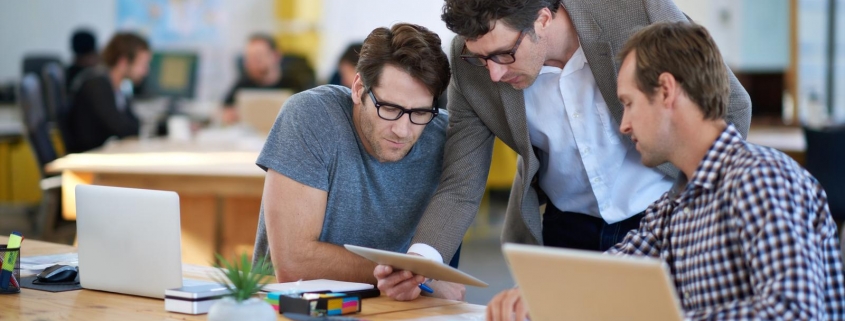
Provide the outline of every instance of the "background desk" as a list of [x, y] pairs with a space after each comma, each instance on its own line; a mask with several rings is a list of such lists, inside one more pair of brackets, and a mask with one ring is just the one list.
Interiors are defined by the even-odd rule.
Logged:
[[[23, 289], [19, 295], [0, 295], [0, 320], [207, 320], [207, 315], [189, 315], [166, 312], [163, 300], [88, 290], [53, 293], [27, 289]], [[483, 320], [484, 306], [470, 304], [463, 302], [423, 297], [410, 302], [398, 302], [385, 297], [364, 300], [363, 311], [355, 317], [364, 317], [369, 320], [397, 320], [435, 317], [435, 319], [456, 318]], [[21, 255], [27, 256], [76, 252], [76, 248], [69, 246], [30, 240], [24, 240]], [[207, 267], [184, 265], [184, 276], [192, 278], [204, 278], [211, 269]], [[7, 243], [7, 237], [0, 237], [0, 244]], [[278, 320], [288, 320], [280, 316]]]
[[213, 255], [215, 251], [227, 256], [242, 252], [251, 254], [256, 230], [265, 173], [254, 164], [263, 142], [247, 139], [238, 142], [173, 142], [161, 139], [151, 140], [126, 140], [107, 145], [99, 150], [78, 154], [70, 154], [47, 165], [47, 172], [62, 173], [62, 191], [63, 215], [68, 219], [76, 219], [74, 185], [88, 184], [176, 191], [180, 196], [183, 260], [188, 263], [206, 265], [213, 261]]
[[752, 126], [749, 131], [747, 141], [752, 143], [777, 149], [785, 153], [794, 159], [800, 164], [804, 164], [806, 148], [806, 142], [802, 128], [798, 127], [774, 126]]

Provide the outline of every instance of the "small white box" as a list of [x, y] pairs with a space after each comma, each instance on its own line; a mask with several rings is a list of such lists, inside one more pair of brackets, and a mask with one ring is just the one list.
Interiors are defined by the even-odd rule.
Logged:
[[230, 293], [223, 285], [217, 284], [207, 284], [203, 285], [186, 286], [179, 288], [165, 290], [165, 311], [189, 314], [203, 314], [208, 313], [212, 305], [226, 295]]

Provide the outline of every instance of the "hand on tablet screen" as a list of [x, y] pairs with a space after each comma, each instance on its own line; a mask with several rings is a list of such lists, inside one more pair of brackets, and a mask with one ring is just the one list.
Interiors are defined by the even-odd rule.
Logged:
[[391, 298], [400, 301], [407, 301], [415, 299], [420, 296], [421, 290], [419, 285], [425, 281], [424, 277], [420, 275], [415, 275], [411, 272], [402, 270], [394, 271], [392, 267], [387, 265], [377, 265], [374, 270], [374, 275], [377, 280], [377, 287], [381, 292], [386, 294]]
[[[415, 275], [409, 271], [398, 270], [394, 272], [393, 267], [386, 265], [377, 265], [374, 271], [374, 275], [378, 281], [377, 286], [381, 292], [398, 301], [407, 301], [415, 299], [422, 294], [419, 284], [425, 283], [425, 278], [420, 275]], [[466, 287], [462, 284], [439, 281], [431, 281], [426, 284], [434, 291], [429, 296], [453, 300], [465, 300]]]

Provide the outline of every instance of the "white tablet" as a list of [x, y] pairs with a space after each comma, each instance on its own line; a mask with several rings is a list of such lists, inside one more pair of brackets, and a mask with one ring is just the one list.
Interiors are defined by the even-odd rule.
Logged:
[[425, 258], [420, 256], [393, 252], [345, 244], [344, 247], [350, 251], [379, 264], [392, 266], [394, 269], [407, 270], [430, 279], [457, 283], [480, 287], [487, 287], [488, 284], [474, 277], [448, 265]]

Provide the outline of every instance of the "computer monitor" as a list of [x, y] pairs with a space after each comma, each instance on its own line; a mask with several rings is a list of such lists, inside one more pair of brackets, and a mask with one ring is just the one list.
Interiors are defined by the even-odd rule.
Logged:
[[161, 96], [175, 98], [190, 99], [194, 98], [195, 94], [198, 64], [198, 54], [190, 52], [154, 52], [152, 58], [150, 65], [150, 71], [144, 82], [142, 92], [144, 96]]

